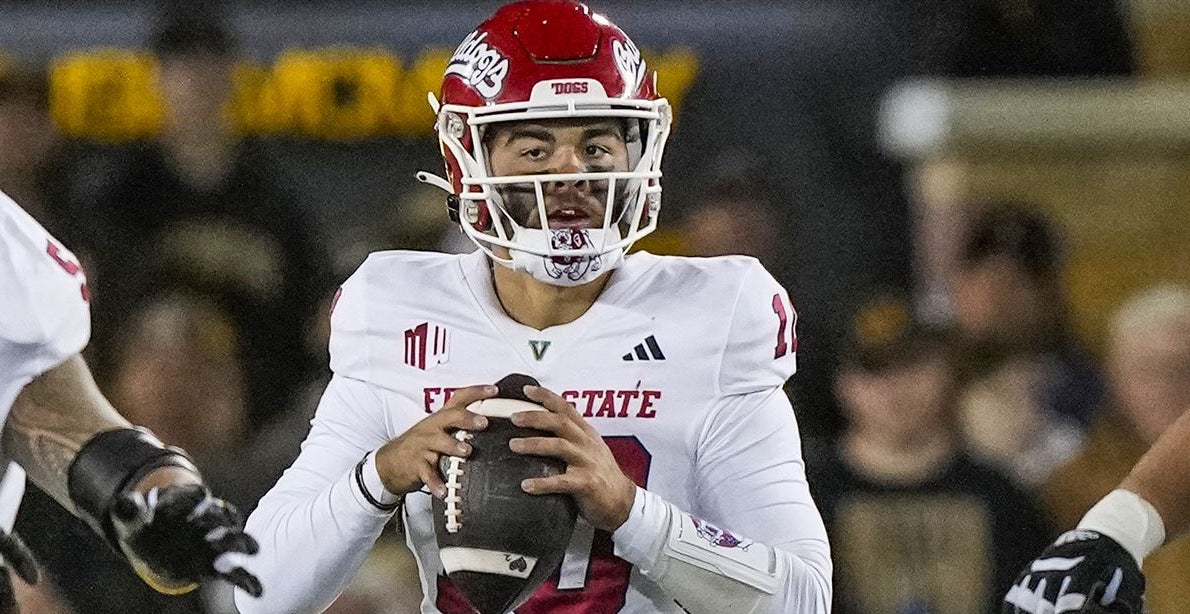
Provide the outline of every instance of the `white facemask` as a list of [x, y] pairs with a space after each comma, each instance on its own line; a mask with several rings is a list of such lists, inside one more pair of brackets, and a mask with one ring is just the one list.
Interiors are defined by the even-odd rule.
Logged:
[[[602, 254], [581, 256], [543, 256], [515, 249], [510, 249], [511, 261], [496, 260], [502, 264], [516, 270], [526, 272], [538, 281], [555, 286], [572, 287], [583, 285], [595, 280], [601, 275], [616, 268], [623, 262], [624, 251], [621, 247]], [[552, 251], [565, 253], [569, 251], [617, 244], [621, 239], [620, 230], [614, 226], [610, 229], [520, 229], [516, 238], [518, 243], [528, 248], [543, 252]]]

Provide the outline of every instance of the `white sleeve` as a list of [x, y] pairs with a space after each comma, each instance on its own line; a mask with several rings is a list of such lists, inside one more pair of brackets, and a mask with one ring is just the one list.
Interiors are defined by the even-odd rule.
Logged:
[[0, 422], [5, 417], [19, 391], [33, 378], [61, 363], [84, 348], [90, 336], [90, 317], [85, 276], [75, 257], [5, 195], [0, 192]]
[[[246, 531], [260, 542], [259, 554], [245, 560], [245, 567], [257, 575], [263, 586], [263, 596], [257, 599], [237, 590], [234, 601], [242, 614], [261, 614], [321, 612], [334, 600], [353, 577], [391, 515], [368, 502], [354, 478], [354, 469], [366, 453], [383, 445], [389, 438], [382, 400], [368, 383], [336, 375], [327, 387], [298, 458], [261, 501], [247, 521]], [[373, 465], [367, 464], [369, 486], [380, 482]]]
[[[808, 489], [797, 426], [789, 400], [779, 388], [766, 391], [728, 398], [710, 420], [700, 442], [694, 500], [700, 502], [690, 513], [724, 530], [743, 543], [754, 540], [756, 546], [771, 549], [774, 560], [769, 562], [776, 586], [774, 594], [762, 600], [765, 610], [774, 614], [828, 613], [831, 601], [832, 566], [825, 527]], [[647, 577], [665, 563], [663, 555], [676, 514], [688, 514], [654, 494], [639, 490], [630, 518], [613, 534], [617, 555], [639, 567]]]
[[797, 316], [786, 291], [758, 261], [749, 258], [750, 265], [743, 273], [731, 316], [730, 328], [719, 366], [719, 387], [721, 395], [728, 396], [767, 390], [784, 385], [795, 371], [797, 346], [796, 327]]

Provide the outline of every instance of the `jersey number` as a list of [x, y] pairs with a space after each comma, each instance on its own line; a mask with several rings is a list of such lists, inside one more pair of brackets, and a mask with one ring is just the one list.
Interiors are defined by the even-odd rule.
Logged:
[[[779, 293], [775, 293], [772, 297], [771, 306], [778, 319], [777, 337], [774, 355], [774, 359], [779, 359], [791, 351], [797, 351], [797, 341], [795, 329], [790, 323], [790, 314], [794, 312], [791, 307], [787, 307], [785, 302]], [[793, 319], [796, 323], [796, 313]]]
[[[515, 609], [517, 614], [613, 614], [619, 612], [624, 606], [632, 568], [631, 564], [615, 556], [611, 533], [600, 530], [594, 530], [587, 524], [579, 523], [589, 531], [585, 535], [577, 531], [573, 542], [590, 543], [589, 551], [577, 556], [573, 546], [561, 564], [558, 574], [547, 580], [526, 603]], [[623, 471], [640, 487], [646, 487], [651, 458], [649, 453], [635, 436], [615, 436], [603, 438]], [[447, 613], [470, 611], [466, 606], [452, 607], [466, 602], [446, 578], [439, 576], [437, 607]]]
[[[83, 278], [82, 269], [79, 264], [63, 257], [60, 248], [51, 241], [47, 241], [46, 252], [52, 260], [54, 260], [69, 276]], [[90, 296], [88, 287], [84, 278], [80, 284], [80, 289], [81, 295], [84, 301], [89, 301]]]

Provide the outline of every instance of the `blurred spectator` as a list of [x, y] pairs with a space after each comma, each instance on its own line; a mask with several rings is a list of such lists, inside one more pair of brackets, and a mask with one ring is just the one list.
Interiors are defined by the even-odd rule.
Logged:
[[0, 188], [23, 205], [26, 210], [40, 220], [45, 218], [47, 203], [42, 188], [42, 175], [43, 167], [56, 140], [56, 135], [48, 116], [48, 98], [47, 83], [42, 75], [15, 64], [0, 55]]
[[121, 330], [150, 287], [146, 280], [162, 279], [185, 284], [206, 295], [230, 315], [241, 335], [238, 351], [244, 362], [248, 405], [253, 424], [257, 426], [289, 406], [295, 390], [323, 369], [305, 344], [304, 329], [331, 285], [325, 251], [298, 203], [285, 191], [269, 160], [251, 142], [241, 141], [232, 133], [224, 108], [230, 93], [236, 56], [234, 40], [219, 22], [198, 12], [168, 13], [151, 45], [158, 57], [165, 116], [161, 136], [137, 149], [112, 185], [92, 203], [96, 221], [91, 236], [97, 336], [92, 340], [99, 352], [99, 371], [105, 385], [112, 375], [114, 335]]
[[[240, 452], [206, 468], [207, 479], [213, 484], [219, 484], [221, 495], [235, 504], [246, 515], [254, 510], [259, 500], [276, 482], [297, 457], [302, 442], [308, 433], [316, 409], [330, 376], [329, 371], [311, 380], [295, 392], [293, 406], [257, 431]], [[325, 364], [329, 359], [330, 316], [337, 294], [322, 302], [308, 329], [307, 342], [312, 351]]]
[[955, 422], [956, 371], [950, 341], [944, 331], [924, 325], [912, 312], [907, 300], [894, 294], [872, 298], [856, 312], [836, 386], [849, 425], [835, 448], [819, 450], [822, 458], [807, 457], [810, 483], [827, 525], [835, 567], [835, 612], [908, 614], [997, 612], [1002, 589], [1010, 584], [1018, 567], [1048, 542], [1049, 533], [1033, 500], [1016, 488], [1006, 476], [965, 456]]
[[768, 267], [773, 266], [782, 231], [777, 221], [774, 198], [764, 184], [741, 176], [710, 181], [698, 191], [698, 199], [684, 208], [681, 227], [686, 243], [685, 254], [695, 256], [713, 256], [739, 254], [756, 257]]
[[[1061, 526], [1074, 526], [1099, 498], [1110, 492], [1161, 433], [1190, 406], [1190, 290], [1183, 286], [1163, 285], [1144, 291], [1123, 304], [1115, 314], [1111, 325], [1107, 363], [1111, 397], [1106, 411], [1100, 414], [1090, 430], [1085, 446], [1075, 458], [1054, 472], [1045, 485], [1044, 494], [1053, 519]], [[1147, 576], [1146, 607], [1154, 614], [1168, 614], [1186, 611], [1186, 595], [1190, 593], [1190, 541], [1170, 545], [1145, 560], [1144, 567]]]
[[0, 55], [0, 189], [21, 204], [24, 209], [52, 233], [66, 241], [74, 234], [70, 217], [63, 209], [62, 202], [63, 189], [58, 181], [59, 151], [62, 139], [52, 124], [48, 112], [48, 85], [44, 73], [7, 61]]
[[1081, 432], [1103, 395], [1103, 381], [1090, 356], [1070, 331], [1065, 297], [1061, 282], [1061, 264], [1057, 234], [1046, 219], [1024, 204], [1000, 203], [975, 211], [964, 239], [960, 262], [954, 283], [956, 328], [962, 344], [966, 383], [961, 398], [961, 424], [975, 454], [1003, 467], [1024, 484], [1033, 485], [1072, 454], [1081, 441]]
[[180, 446], [191, 454], [200, 468], [207, 468], [233, 457], [244, 441], [247, 428], [244, 378], [236, 351], [239, 332], [226, 314], [216, 305], [203, 297], [182, 292], [167, 292], [149, 299], [122, 331], [109, 386], [109, 398], [129, 420], [150, 429], [167, 444]]

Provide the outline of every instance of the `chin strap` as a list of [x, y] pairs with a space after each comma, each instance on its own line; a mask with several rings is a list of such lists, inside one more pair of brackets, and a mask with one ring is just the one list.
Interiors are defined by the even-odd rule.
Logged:
[[420, 182], [428, 184], [438, 188], [450, 194], [454, 194], [453, 186], [444, 178], [435, 174], [425, 171], [418, 171], [415, 176]]
[[454, 194], [453, 188], [449, 182], [444, 178], [434, 174], [424, 171], [420, 171], [416, 173], [416, 178], [423, 183], [433, 186], [447, 192], [446, 202], [447, 206], [449, 219], [453, 222], [457, 223], [461, 223], [460, 210], [460, 200], [458, 196]]

